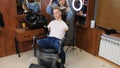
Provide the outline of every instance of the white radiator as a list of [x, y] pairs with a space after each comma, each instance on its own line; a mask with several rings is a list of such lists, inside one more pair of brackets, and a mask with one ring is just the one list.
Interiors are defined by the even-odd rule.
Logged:
[[102, 34], [100, 43], [99, 52], [99, 56], [100, 56], [107, 59], [108, 60], [117, 64], [120, 65], [120, 38], [111, 36], [104, 34]]

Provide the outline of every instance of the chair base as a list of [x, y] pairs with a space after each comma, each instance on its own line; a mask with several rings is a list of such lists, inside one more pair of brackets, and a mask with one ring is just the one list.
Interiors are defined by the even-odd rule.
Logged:
[[28, 67], [31, 68], [46, 68], [40, 65], [34, 64], [32, 64]]
[[[48, 67], [35, 64], [32, 64], [28, 67], [31, 68], [50, 68]], [[56, 68], [65, 68], [64, 65], [58, 62], [56, 64]]]

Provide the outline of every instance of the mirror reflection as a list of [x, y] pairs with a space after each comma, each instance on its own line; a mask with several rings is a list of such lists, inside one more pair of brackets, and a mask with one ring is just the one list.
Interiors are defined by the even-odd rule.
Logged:
[[[87, 12], [88, 0], [75, 0], [75, 5], [74, 3], [76, 10], [75, 9], [76, 13], [76, 21], [78, 25], [83, 26], [86, 24], [86, 20]], [[82, 8], [80, 9], [79, 10], [80, 7]], [[82, 5], [82, 7], [80, 6]], [[82, 3], [81, 4], [81, 2], [82, 2]]]
[[72, 2], [72, 6], [75, 11], [77, 11], [81, 10], [81, 9], [83, 5], [83, 4], [82, 0], [73, 0]]
[[19, 0], [15, 1], [17, 2], [17, 12], [18, 14], [22, 14], [28, 12], [32, 12], [39, 13], [40, 11], [40, 0]]

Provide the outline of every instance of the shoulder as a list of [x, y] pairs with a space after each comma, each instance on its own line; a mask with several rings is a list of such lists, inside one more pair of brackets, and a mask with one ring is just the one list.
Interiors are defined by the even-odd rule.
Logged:
[[68, 26], [65, 21], [62, 20], [61, 23], [66, 26]]
[[61, 22], [66, 24], [66, 22], [62, 20], [61, 21]]
[[51, 20], [53, 21], [50, 21], [48, 25], [52, 24], [56, 21], [55, 20]]
[[54, 20], [50, 21], [50, 23], [52, 23], [56, 21], [57, 20]]

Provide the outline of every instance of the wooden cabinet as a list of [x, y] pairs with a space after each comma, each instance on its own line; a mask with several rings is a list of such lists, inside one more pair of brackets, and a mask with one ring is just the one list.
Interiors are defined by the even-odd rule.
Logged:
[[100, 40], [101, 31], [100, 30], [88, 28], [89, 29], [85, 28], [79, 28], [78, 26], [77, 30], [77, 34], [76, 37], [77, 35], [76, 39], [77, 41], [76, 42], [78, 47], [88, 52], [89, 53], [94, 54], [92, 55], [97, 55], [98, 51], [99, 44]]
[[19, 29], [15, 29], [15, 39], [16, 49], [16, 53], [18, 53], [19, 58], [20, 56], [20, 52], [26, 51], [31, 49], [32, 45], [33, 36], [34, 36], [40, 33], [44, 33], [44, 31], [41, 27], [41, 29], [33, 29], [29, 30], [31, 29], [27, 30]]
[[15, 35], [16, 39], [20, 42], [23, 42], [32, 40], [33, 36], [37, 35], [35, 34], [43, 33], [45, 31], [41, 28], [39, 29], [30, 29], [26, 30], [20, 29], [15, 29]]

